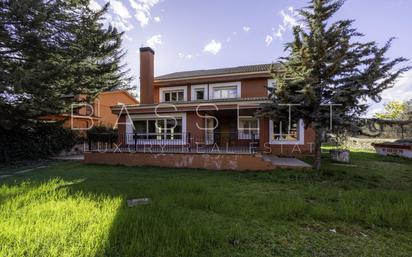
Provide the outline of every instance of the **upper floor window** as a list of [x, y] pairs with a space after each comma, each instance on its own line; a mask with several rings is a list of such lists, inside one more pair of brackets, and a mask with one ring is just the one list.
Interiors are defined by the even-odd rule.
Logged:
[[213, 90], [213, 98], [216, 99], [235, 98], [237, 97], [237, 87], [235, 86], [227, 86], [225, 87], [215, 87]]
[[205, 96], [205, 89], [203, 88], [197, 88], [199, 89], [195, 89], [195, 99], [193, 100], [204, 100]]
[[183, 101], [187, 101], [187, 86], [178, 86], [176, 87], [160, 87], [159, 90], [159, 94], [160, 102], [170, 102]]
[[205, 84], [201, 84], [203, 85], [192, 85], [191, 88], [191, 100], [206, 100], [207, 98], [207, 85]]
[[179, 101], [183, 101], [184, 99], [184, 91], [182, 90], [177, 90], [175, 91], [167, 91], [163, 92], [164, 96], [164, 102], [170, 102]]
[[238, 81], [236, 82], [218, 83], [214, 84], [210, 84], [209, 89], [209, 99], [221, 99], [236, 98], [240, 98], [241, 96], [241, 83], [242, 82]]

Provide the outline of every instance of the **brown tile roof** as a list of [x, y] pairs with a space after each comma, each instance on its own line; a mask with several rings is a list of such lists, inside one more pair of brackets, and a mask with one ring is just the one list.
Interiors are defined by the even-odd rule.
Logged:
[[[162, 81], [160, 80], [179, 79], [205, 76], [222, 75], [227, 75], [239, 73], [247, 73], [260, 72], [269, 71], [271, 64], [260, 64], [256, 65], [252, 65], [233, 67], [216, 69], [200, 70], [177, 72], [164, 75], [155, 77], [155, 80]], [[274, 64], [277, 65], [279, 64]]]

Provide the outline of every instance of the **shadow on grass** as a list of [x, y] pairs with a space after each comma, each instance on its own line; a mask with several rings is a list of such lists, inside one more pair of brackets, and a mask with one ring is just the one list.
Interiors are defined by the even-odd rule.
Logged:
[[[85, 212], [96, 213], [95, 219], [110, 217], [110, 222], [99, 230], [103, 235], [100, 242], [92, 241], [98, 249], [89, 250], [96, 256], [231, 256], [239, 255], [254, 256], [259, 252], [269, 249], [284, 255], [292, 255], [283, 244], [277, 243], [266, 233], [270, 234], [285, 222], [291, 229], [299, 222], [341, 222], [345, 224], [359, 224], [366, 227], [394, 228], [405, 231], [412, 230], [412, 224], [409, 218], [412, 214], [412, 197], [410, 188], [412, 180], [401, 190], [389, 191], [384, 181], [391, 179], [380, 173], [376, 180], [374, 162], [382, 162], [393, 168], [393, 172], [400, 172], [395, 164], [402, 165], [402, 169], [410, 169], [410, 161], [392, 162], [393, 157], [377, 157], [372, 153], [353, 153], [351, 164], [355, 167], [337, 166], [325, 159], [324, 166], [321, 172], [281, 170], [270, 173], [266, 172], [258, 173], [215, 172], [200, 170], [188, 170], [148, 167], [138, 168], [73, 164], [67, 163], [22, 177], [10, 179], [4, 184], [21, 185], [28, 180], [32, 181], [33, 187], [28, 188], [22, 206], [32, 204], [38, 200], [41, 207], [47, 199], [41, 190], [36, 194], [28, 193], [53, 178], [59, 178], [65, 181], [61, 187], [51, 188], [48, 192], [67, 190], [63, 198], [50, 198], [50, 201], [61, 201], [67, 198], [91, 199], [86, 205], [75, 207], [73, 202], [69, 201], [71, 208], [66, 210], [68, 215], [81, 209], [88, 218], [87, 221], [73, 219], [72, 226], [80, 230], [84, 227], [100, 226]], [[151, 199], [151, 204], [127, 208], [126, 199], [147, 197]], [[23, 193], [13, 189], [2, 191], [2, 200], [19, 197]], [[105, 210], [113, 211], [112, 215], [103, 215]], [[261, 238], [267, 235], [272, 245]], [[85, 238], [79, 237], [75, 241], [80, 244]], [[84, 243], [75, 247], [93, 247]], [[105, 207], [103, 201], [114, 204]], [[93, 234], [84, 234], [89, 237], [98, 236]], [[56, 205], [63, 209], [62, 203]], [[47, 209], [39, 209], [47, 213]]]

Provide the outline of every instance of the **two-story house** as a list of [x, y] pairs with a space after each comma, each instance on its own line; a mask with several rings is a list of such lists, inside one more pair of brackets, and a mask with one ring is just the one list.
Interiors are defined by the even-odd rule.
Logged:
[[[270, 166], [257, 164], [265, 157], [270, 155], [283, 156], [310, 155], [314, 136], [311, 128], [306, 129], [302, 121], [290, 125], [287, 121], [278, 124], [267, 118], [255, 119], [254, 114], [262, 103], [268, 102], [268, 87], [276, 86], [269, 72], [270, 64], [244, 66], [229, 68], [180, 72], [154, 77], [154, 51], [148, 47], [142, 47], [140, 51], [140, 104], [134, 105], [112, 107], [112, 111], [119, 116], [119, 131], [117, 151], [130, 151], [149, 154], [150, 158], [160, 153], [163, 157], [161, 166], [177, 166], [207, 168], [215, 168], [201, 163], [209, 162], [211, 157], [225, 159], [229, 165], [217, 165], [216, 169], [256, 169], [270, 169]], [[123, 164], [127, 162], [140, 165], [137, 159], [133, 161], [129, 154], [128, 161], [115, 161]], [[171, 160], [163, 158], [169, 155], [174, 156]], [[190, 160], [200, 163], [192, 165]], [[256, 158], [249, 159], [251, 155]]]

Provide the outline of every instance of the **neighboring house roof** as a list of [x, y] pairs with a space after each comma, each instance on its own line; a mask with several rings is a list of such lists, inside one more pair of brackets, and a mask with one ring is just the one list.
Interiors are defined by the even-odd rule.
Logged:
[[134, 102], [136, 103], [134, 104], [139, 104], [139, 101], [126, 90], [114, 90], [112, 91], [107, 91], [100, 93], [100, 95], [107, 94], [113, 94], [122, 93], [126, 95], [128, 97]]
[[[155, 78], [156, 81], [170, 80], [173, 79], [181, 79], [197, 77], [204, 77], [209, 76], [220, 75], [218, 76], [225, 75], [241, 74], [250, 73], [269, 73], [270, 68], [272, 64], [260, 64], [256, 65], [252, 65], [232, 67], [226, 68], [214, 69], [202, 70], [198, 70], [178, 72], [168, 74], [156, 77]], [[280, 64], [273, 64], [278, 67]]]
[[[128, 97], [134, 102], [137, 104], [140, 102], [132, 95], [126, 90], [122, 89], [116, 89], [114, 90], [108, 91], [104, 91], [98, 94], [99, 97], [99, 95], [108, 94], [113, 94], [122, 93], [126, 95]], [[62, 95], [61, 98], [73, 98], [77, 95], [71, 94], [64, 94], [66, 95]], [[77, 96], [79, 96], [78, 94]]]

